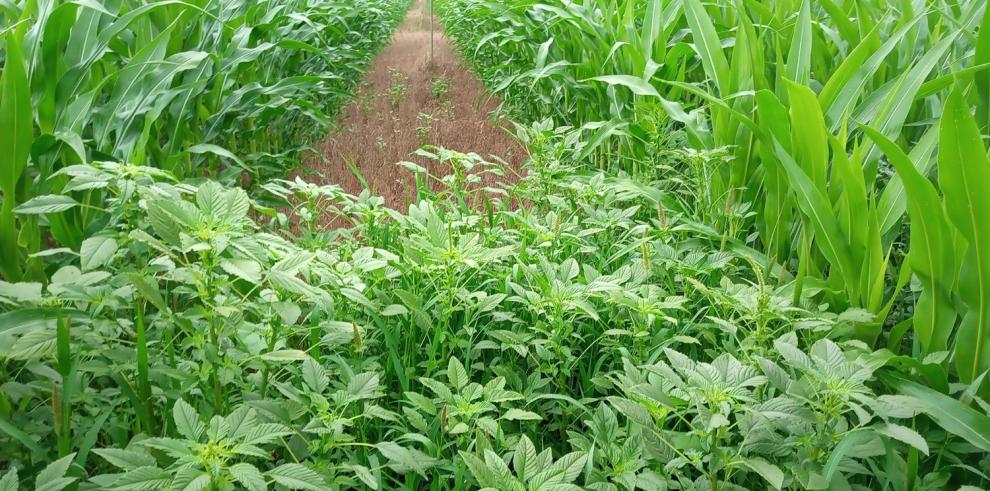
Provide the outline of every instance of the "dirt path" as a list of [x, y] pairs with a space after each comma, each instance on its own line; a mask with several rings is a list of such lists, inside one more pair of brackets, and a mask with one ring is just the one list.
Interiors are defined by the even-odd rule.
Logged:
[[433, 63], [431, 63], [430, 22], [427, 2], [416, 0], [395, 35], [392, 43], [374, 59], [354, 100], [343, 112], [339, 120], [340, 130], [333, 133], [318, 147], [321, 157], [312, 157], [303, 173], [306, 180], [338, 184], [350, 193], [358, 194], [364, 188], [347, 163], [355, 165], [374, 193], [384, 197], [388, 206], [403, 210], [415, 195], [414, 178], [409, 171], [394, 164], [400, 161], [413, 161], [425, 166], [435, 175], [447, 175], [448, 169], [411, 154], [426, 143], [464, 152], [474, 152], [491, 161], [495, 155], [517, 169], [524, 157], [524, 149], [503, 129], [511, 126], [502, 121], [492, 121], [490, 114], [498, 102], [489, 98], [482, 85], [462, 62], [440, 30], [439, 22], [434, 21]]

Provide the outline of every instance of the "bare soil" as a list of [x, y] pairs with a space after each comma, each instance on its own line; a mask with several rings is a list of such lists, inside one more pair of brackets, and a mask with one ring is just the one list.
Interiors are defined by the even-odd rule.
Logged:
[[387, 206], [403, 210], [415, 197], [414, 177], [411, 172], [394, 164], [401, 161], [413, 161], [427, 168], [434, 176], [443, 176], [450, 172], [444, 165], [414, 156], [413, 152], [425, 145], [439, 146], [463, 152], [474, 152], [493, 162], [503, 159], [508, 165], [505, 181], [514, 181], [516, 170], [525, 157], [525, 150], [507, 130], [511, 125], [490, 115], [499, 102], [488, 94], [444, 36], [439, 23], [435, 19], [431, 61], [430, 20], [427, 3], [423, 0], [416, 0], [389, 45], [373, 61], [353, 101], [342, 113], [338, 123], [340, 127], [318, 146], [319, 156], [311, 157], [300, 174], [307, 180], [340, 185], [346, 192], [358, 194], [364, 187], [351, 169], [352, 165], [357, 168], [374, 194], [384, 197]]

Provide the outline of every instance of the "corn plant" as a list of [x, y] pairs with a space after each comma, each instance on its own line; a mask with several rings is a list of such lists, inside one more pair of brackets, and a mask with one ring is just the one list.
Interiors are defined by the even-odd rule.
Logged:
[[[90, 211], [105, 197], [85, 185], [63, 194], [67, 179], [57, 171], [74, 164], [110, 160], [155, 166], [181, 176], [216, 176], [226, 181], [280, 171], [296, 163], [304, 141], [328, 126], [332, 115], [368, 59], [389, 34], [406, 4], [402, 2], [372, 0], [358, 4], [297, 1], [282, 5], [258, 1], [185, 3], [176, 1], [68, 4], [34, 0], [10, 3], [3, 13], [3, 71], [0, 96], [5, 129], [3, 170], [0, 224], [4, 260], [0, 272], [8, 280], [44, 278], [41, 262], [29, 256], [39, 251], [48, 234], [61, 245], [75, 249], [102, 226], [99, 216]], [[19, 217], [16, 210], [33, 199], [53, 194], [63, 195], [63, 202], [34, 201], [32, 215]], [[72, 207], [65, 202], [70, 196], [84, 206]]]

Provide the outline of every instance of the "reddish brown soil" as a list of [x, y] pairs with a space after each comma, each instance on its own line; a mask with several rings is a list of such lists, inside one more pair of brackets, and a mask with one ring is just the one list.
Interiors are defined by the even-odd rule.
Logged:
[[[318, 146], [320, 156], [312, 158], [301, 173], [305, 180], [339, 184], [349, 193], [357, 194], [364, 188], [347, 163], [355, 165], [374, 194], [384, 197], [388, 206], [402, 211], [415, 196], [414, 178], [411, 172], [394, 164], [401, 161], [412, 161], [428, 168], [434, 176], [449, 174], [447, 166], [413, 156], [413, 152], [425, 144], [439, 146], [463, 152], [473, 152], [494, 163], [499, 157], [509, 164], [504, 181], [514, 181], [514, 173], [525, 156], [525, 149], [505, 130], [512, 126], [502, 120], [494, 120], [490, 114], [497, 104], [486, 92], [440, 31], [440, 24], [434, 21], [433, 59], [431, 63], [430, 24], [426, 1], [416, 0], [390, 44], [373, 61], [355, 98], [339, 119], [340, 128]], [[438, 98], [433, 91], [437, 79], [445, 79], [448, 90]]]

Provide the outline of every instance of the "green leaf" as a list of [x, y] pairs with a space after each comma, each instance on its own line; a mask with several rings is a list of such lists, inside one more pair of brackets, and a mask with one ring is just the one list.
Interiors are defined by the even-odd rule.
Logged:
[[242, 486], [249, 491], [263, 491], [267, 490], [267, 482], [257, 468], [250, 464], [244, 463], [238, 463], [233, 465], [228, 469], [232, 477], [236, 481]]
[[812, 181], [806, 173], [797, 164], [786, 150], [774, 139], [775, 152], [787, 174], [793, 190], [793, 194], [802, 212], [806, 217], [815, 233], [815, 239], [825, 257], [847, 285], [855, 285], [858, 280], [855, 276], [847, 244], [840, 239], [844, 236], [835, 220], [836, 215], [825, 195]]
[[261, 354], [260, 359], [268, 361], [300, 361], [309, 359], [309, 357], [304, 351], [292, 349], [283, 349]]
[[544, 477], [555, 482], [563, 484], [572, 483], [580, 474], [588, 457], [587, 453], [578, 451], [569, 453], [562, 456], [545, 470], [540, 473], [531, 480], [542, 481]]
[[466, 386], [470, 381], [469, 377], [462, 363], [455, 357], [451, 357], [448, 364], [447, 375], [449, 383], [459, 390]]
[[683, 3], [686, 20], [694, 37], [694, 46], [700, 57], [705, 72], [715, 84], [719, 96], [725, 97], [730, 94], [730, 68], [721, 45], [721, 41], [711, 20], [700, 0], [684, 0]]
[[0, 479], [0, 491], [18, 491], [19, 487], [19, 481], [18, 476], [17, 469], [11, 469], [5, 473], [2, 479]]
[[852, 113], [853, 108], [886, 58], [920, 19], [925, 16], [917, 16], [913, 20], [906, 22], [881, 45], [877, 48], [879, 26], [873, 30], [833, 73], [819, 95], [820, 104], [828, 122], [834, 126]]
[[[984, 8], [984, 12], [981, 24], [977, 31], [979, 34], [975, 44], [975, 52], [973, 58], [972, 65], [977, 66], [983, 64], [990, 63], [990, 8]], [[974, 75], [975, 80], [979, 96], [983, 98], [984, 104], [990, 104], [990, 71], [984, 70]]]
[[906, 203], [911, 221], [909, 264], [922, 283], [923, 291], [915, 307], [914, 328], [924, 353], [946, 350], [956, 322], [957, 316], [952, 299], [952, 290], [955, 282], [958, 260], [952, 240], [954, 234], [934, 185], [915, 167], [908, 156], [893, 142], [871, 127], [863, 126], [863, 130], [887, 156], [896, 171], [907, 198]]
[[71, 209], [79, 205], [72, 197], [60, 195], [43, 195], [31, 199], [15, 208], [14, 211], [19, 214], [33, 215], [36, 214], [57, 213]]
[[745, 458], [742, 462], [743, 464], [761, 476], [772, 486], [776, 489], [782, 489], [784, 483], [785, 475], [776, 465], [772, 464], [761, 458]]
[[232, 274], [246, 281], [253, 283], [257, 283], [261, 281], [261, 266], [256, 262], [250, 259], [234, 258], [223, 259], [220, 264], [221, 268], [228, 273]]
[[940, 145], [938, 158], [939, 182], [943, 193], [946, 214], [968, 243], [968, 249], [958, 281], [958, 294], [969, 307], [958, 328], [955, 346], [956, 367], [963, 382], [970, 382], [990, 368], [990, 191], [990, 159], [983, 144], [980, 130], [960, 89], [956, 88], [950, 94], [946, 102], [940, 127]]
[[925, 438], [914, 430], [904, 426], [890, 423], [871, 428], [878, 433], [889, 437], [907, 444], [917, 449], [926, 455], [929, 455], [929, 448]]
[[364, 372], [354, 376], [347, 386], [347, 391], [354, 399], [367, 399], [375, 397], [380, 387], [380, 379], [378, 373], [372, 372]]
[[795, 31], [790, 44], [790, 49], [785, 70], [785, 77], [802, 85], [808, 85], [810, 78], [812, 42], [813, 42], [810, 6], [810, 0], [803, 0], [795, 27]]
[[312, 358], [308, 358], [303, 362], [302, 369], [302, 377], [307, 386], [314, 392], [319, 393], [323, 393], [329, 385], [330, 381], [328, 374], [324, 368]]
[[890, 377], [888, 383], [902, 395], [914, 397], [921, 405], [920, 409], [946, 431], [962, 438], [971, 444], [985, 452], [990, 452], [990, 418], [952, 398], [932, 389], [913, 382], [898, 378]]
[[497, 489], [499, 482], [498, 476], [478, 457], [472, 454], [460, 450], [458, 453], [461, 459], [467, 466], [472, 475], [477, 480], [479, 485], [486, 489]]
[[155, 279], [136, 273], [129, 273], [128, 277], [140, 295], [146, 300], [156, 307], [160, 312], [170, 312], [161, 293]]
[[39, 472], [35, 480], [35, 489], [38, 490], [44, 489], [48, 491], [56, 491], [65, 487], [75, 481], [75, 479], [70, 479], [69, 482], [62, 486], [51, 486], [57, 481], [64, 476], [70, 465], [72, 465], [72, 459], [77, 455], [73, 453], [59, 459], [47, 466]]
[[387, 317], [399, 315], [404, 315], [408, 313], [408, 309], [402, 305], [398, 304], [391, 304], [382, 309], [380, 316]]
[[360, 481], [373, 490], [379, 489], [379, 483], [377, 479], [370, 469], [362, 465], [352, 464], [350, 467]]
[[[39, 457], [44, 457], [47, 453], [31, 436], [16, 426], [0, 413], [0, 431], [6, 434], [30, 450]], [[11, 312], [16, 313], [17, 311]]]
[[104, 449], [94, 449], [93, 452], [101, 457], [112, 465], [126, 471], [133, 470], [140, 467], [146, 467], [153, 466], [157, 463], [152, 456], [146, 453], [133, 450], [108, 448]]
[[641, 78], [629, 75], [603, 75], [589, 78], [581, 81], [598, 81], [603, 82], [609, 85], [618, 85], [623, 86], [629, 89], [635, 94], [641, 96], [645, 96], [660, 97], [659, 92], [649, 83]]
[[500, 419], [512, 421], [537, 421], [542, 420], [542, 417], [537, 414], [532, 412], [514, 408], [505, 411], [502, 415]]
[[191, 469], [187, 468], [182, 470], [173, 482], [174, 487], [178, 481], [185, 484], [180, 486], [183, 491], [205, 491], [210, 487], [212, 479], [209, 474], [198, 469]]
[[821, 193], [827, 193], [828, 157], [829, 153], [828, 134], [821, 108], [815, 95], [811, 89], [788, 80], [784, 80], [790, 102], [790, 114], [792, 138], [791, 154]]
[[111, 259], [118, 249], [118, 245], [115, 237], [101, 236], [94, 236], [83, 241], [80, 250], [80, 263], [82, 271], [87, 271], [105, 266]]
[[410, 470], [426, 478], [426, 470], [435, 465], [436, 460], [430, 457], [419, 450], [406, 448], [393, 442], [383, 442], [376, 445], [376, 447], [389, 462], [391, 467], [399, 473], [404, 473]]
[[530, 476], [541, 471], [539, 463], [539, 456], [537, 451], [531, 440], [526, 435], [522, 435], [519, 440], [512, 457], [512, 464], [517, 476], [524, 481]]
[[288, 463], [275, 468], [267, 472], [267, 475], [277, 483], [285, 486], [290, 489], [298, 489], [318, 491], [327, 490], [331, 489], [322, 477], [314, 471], [303, 465], [294, 463]]
[[36, 482], [35, 491], [60, 491], [68, 487], [76, 482], [79, 479], [75, 477], [62, 477], [49, 480], [41, 481], [40, 476]]
[[823, 469], [822, 473], [826, 481], [830, 483], [841, 462], [850, 452], [854, 448], [876, 437], [876, 434], [870, 429], [861, 429], [847, 433], [833, 449]]
[[209, 153], [231, 160], [241, 169], [250, 170], [241, 159], [228, 150], [219, 146], [212, 144], [202, 143], [193, 146], [187, 149], [187, 152], [193, 154], [200, 154]]
[[32, 103], [29, 82], [23, 57], [24, 51], [16, 31], [8, 31], [6, 37], [5, 63], [0, 82], [0, 129], [0, 146], [3, 150], [0, 154], [0, 189], [7, 195], [14, 195], [17, 183], [27, 164], [33, 139]]
[[195, 409], [182, 399], [178, 399], [173, 408], [173, 418], [176, 426], [176, 430], [187, 439], [198, 442], [205, 430], [205, 425], [200, 421], [199, 416]]
[[172, 483], [172, 474], [153, 466], [148, 466], [134, 469], [122, 475], [115, 480], [111, 489], [115, 491], [141, 491], [163, 489]]

